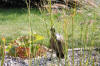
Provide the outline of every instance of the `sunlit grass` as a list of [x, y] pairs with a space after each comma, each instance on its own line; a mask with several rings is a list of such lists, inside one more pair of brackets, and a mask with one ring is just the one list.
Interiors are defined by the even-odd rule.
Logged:
[[[8, 10], [4, 9], [0, 9], [0, 39], [4, 34], [5, 36], [6, 37], [8, 41], [6, 42], [10, 42], [10, 40], [15, 39], [18, 37], [22, 35], [26, 35], [29, 34], [28, 19], [27, 9], [6, 9]], [[50, 28], [50, 24], [51, 24], [49, 19], [50, 17], [51, 16], [46, 17], [47, 15], [47, 13], [42, 13], [40, 12], [36, 9], [31, 9], [31, 17], [30, 15], [33, 32], [37, 32], [39, 34], [44, 36], [45, 38], [46, 36], [46, 40], [44, 40], [43, 44], [49, 45], [48, 44], [49, 37], [48, 39], [47, 35], [48, 37], [47, 33], [47, 30], [51, 29]], [[80, 39], [81, 29], [80, 30], [81, 25], [79, 24], [89, 22], [90, 20], [94, 20], [93, 12], [84, 11], [83, 9], [84, 12], [82, 14], [78, 13], [74, 16], [74, 34], [73, 38], [75, 39], [75, 46], [73, 47], [80, 47], [82, 44]], [[59, 18], [63, 15], [59, 14], [59, 15], [52, 15], [53, 18], [52, 18], [54, 21], [54, 25], [57, 32], [62, 34], [63, 36], [64, 34], [64, 33], [62, 29], [63, 28], [62, 26], [64, 22], [63, 23], [63, 19], [62, 17], [60, 22], [59, 23], [57, 18], [59, 17]], [[99, 32], [100, 34], [99, 27], [99, 15], [96, 14], [97, 18], [96, 16], [96, 20], [95, 24], [96, 26], [95, 30], [96, 28], [95, 32], [97, 36], [96, 35], [96, 39], [99, 39]], [[66, 15], [68, 19], [67, 22], [68, 20], [68, 35], [70, 41], [71, 33], [71, 17], [67, 15]], [[89, 34], [89, 36], [90, 37], [91, 37], [92, 33], [91, 35], [91, 28], [93, 27], [89, 26], [88, 30]], [[83, 32], [82, 36], [84, 36], [85, 26], [85, 24], [83, 24], [83, 28], [82, 32]], [[99, 47], [99, 41], [97, 41], [95, 45], [97, 44]], [[88, 13], [91, 13], [92, 15], [93, 16], [88, 16]], [[70, 47], [71, 43], [68, 43], [70, 49]], [[89, 43], [92, 40], [89, 38]], [[46, 23], [47, 24], [47, 28], [46, 28], [45, 23]], [[45, 22], [44, 24], [43, 18], [45, 21]], [[91, 44], [88, 44], [88, 45], [89, 46]], [[57, 17], [55, 16], [59, 16]], [[99, 29], [96, 29], [97, 28]]]
[[[83, 12], [82, 13], [78, 13], [76, 9], [64, 10], [63, 9], [61, 13], [53, 14], [51, 8], [51, 0], [50, 0], [49, 5], [49, 9], [46, 11], [42, 11], [44, 12], [37, 10], [39, 9], [30, 8], [30, 4], [28, 2], [27, 5], [28, 9], [24, 8], [20, 9], [0, 9], [0, 37], [1, 39], [4, 35], [6, 39], [7, 37], [7, 42], [6, 44], [3, 40], [3, 51], [5, 50], [5, 44], [9, 45], [8, 44], [8, 43], [20, 36], [26, 35], [30, 35], [29, 36], [30, 43], [29, 50], [30, 48], [29, 55], [30, 53], [29, 58], [30, 59], [29, 66], [31, 66], [31, 47], [35, 42], [32, 43], [32, 33], [36, 33], [44, 37], [42, 37], [44, 40], [36, 43], [41, 44], [48, 46], [49, 48], [50, 42], [49, 44], [50, 36], [50, 28], [53, 26], [55, 26], [56, 32], [62, 34], [64, 36], [65, 42], [65, 49], [64, 47], [65, 54], [65, 58], [66, 62], [68, 60], [67, 55], [68, 57], [68, 49], [71, 48], [72, 48], [72, 58], [73, 66], [74, 66], [74, 48], [84, 48], [84, 49], [88, 47], [90, 48], [90, 54], [91, 56], [91, 47], [100, 47], [100, 40], [99, 42], [100, 36], [99, 32], [100, 34], [99, 28], [100, 30], [99, 24], [100, 26], [99, 17], [100, 13], [95, 11], [97, 10], [92, 9], [88, 10], [82, 9]], [[84, 65], [88, 66], [88, 62], [89, 60], [87, 58], [86, 64], [84, 61], [84, 60], [86, 56], [84, 50], [84, 56], [83, 58], [80, 57], [81, 60], [79, 65], [82, 66], [82, 63], [85, 63]], [[3, 53], [2, 60], [2, 65], [0, 66], [3, 66], [4, 61], [4, 57], [5, 57], [4, 53]], [[93, 59], [93, 63], [92, 65], [94, 66], [94, 57]], [[34, 56], [36, 51], [37, 50], [34, 50]], [[40, 39], [39, 37], [35, 39]], [[92, 61], [90, 56], [90, 61]], [[70, 66], [70, 64], [68, 64], [69, 66]], [[83, 52], [79, 52], [82, 53], [83, 53]], [[67, 62], [69, 63], [69, 61]], [[59, 63], [58, 64], [59, 66]]]

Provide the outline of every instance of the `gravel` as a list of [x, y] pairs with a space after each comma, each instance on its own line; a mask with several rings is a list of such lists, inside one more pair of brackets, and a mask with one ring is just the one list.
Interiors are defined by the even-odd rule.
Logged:
[[[100, 66], [100, 53], [95, 51], [92, 51], [90, 55], [89, 53], [91, 52], [89, 51], [81, 51], [83, 52], [79, 51], [75, 50], [77, 51], [74, 51], [74, 57], [73, 56], [72, 51], [68, 51], [68, 58], [65, 62], [65, 59], [61, 59], [59, 60], [56, 56], [55, 51], [52, 55], [52, 59], [51, 57], [51, 53], [49, 52], [46, 53], [48, 54], [44, 57], [45, 56], [34, 58], [32, 58], [31, 61], [32, 61], [31, 66], [59, 66], [57, 65], [62, 66], [69, 66], [67, 65], [72, 66], [73, 66], [73, 60], [72, 59], [74, 58], [74, 66], [80, 66], [81, 63], [81, 66], [86, 66], [87, 61], [88, 62], [87, 66], [93, 66], [93, 60], [94, 62], [94, 66]], [[29, 59], [23, 59], [16, 57], [18, 58], [10, 57], [6, 57], [8, 56], [5, 57], [4, 66], [29, 66]], [[93, 59], [94, 57], [94, 61]], [[1, 62], [0, 63], [1, 66]], [[1, 58], [0, 60], [1, 61]]]

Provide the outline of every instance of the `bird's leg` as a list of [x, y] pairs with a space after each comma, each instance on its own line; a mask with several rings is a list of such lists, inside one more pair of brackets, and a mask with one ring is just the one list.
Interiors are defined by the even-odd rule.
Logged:
[[60, 60], [61, 60], [59, 52], [56, 52], [56, 54], [58, 58], [57, 57], [58, 62], [58, 66], [59, 66]]
[[59, 66], [60, 60], [60, 58], [57, 58], [58, 61], [57, 64]]
[[49, 58], [50, 62], [51, 61], [53, 56], [53, 50], [51, 50], [50, 60]]

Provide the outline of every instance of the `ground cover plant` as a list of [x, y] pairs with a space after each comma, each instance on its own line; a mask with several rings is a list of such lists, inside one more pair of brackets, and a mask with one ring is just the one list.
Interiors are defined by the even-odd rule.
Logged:
[[[99, 29], [100, 22], [99, 24], [100, 18], [99, 7], [97, 8], [88, 8], [86, 9], [82, 8], [79, 10], [78, 10], [75, 8], [74, 8], [67, 10], [63, 10], [65, 9], [59, 10], [61, 11], [57, 13], [53, 13], [51, 9], [51, 2], [50, 1], [49, 6], [50, 8], [47, 8], [47, 11], [42, 11], [42, 9], [38, 9], [30, 8], [29, 3], [27, 3], [28, 9], [27, 8], [17, 9], [0, 9], [0, 40], [0, 50], [4, 52], [0, 52], [0, 54], [2, 57], [1, 66], [3, 66], [5, 54], [6, 51], [10, 51], [7, 53], [11, 52], [10, 55], [11, 57], [11, 55], [15, 57], [19, 57], [25, 59], [23, 58], [28, 58], [30, 59], [29, 64], [29, 66], [31, 66], [32, 62], [32, 57], [36, 57], [35, 55], [43, 56], [41, 54], [46, 52], [49, 51], [44, 48], [43, 48], [39, 46], [44, 45], [48, 47], [49, 49], [50, 45], [50, 42], [49, 42], [51, 34], [50, 33], [50, 29], [53, 25], [56, 31], [56, 32], [61, 34], [64, 36], [65, 46], [66, 46], [64, 50], [65, 52], [65, 61], [67, 61], [68, 57], [67, 59], [68, 53], [68, 49], [72, 48], [72, 62], [73, 66], [75, 65], [74, 58], [75, 53], [74, 52], [74, 48], [80, 48], [89, 49], [90, 55], [89, 60], [87, 58], [86, 62], [82, 61], [81, 60], [78, 64], [81, 66], [89, 66], [89, 61], [91, 61], [92, 62], [92, 66], [95, 66], [95, 59], [91, 55], [92, 49], [97, 48], [99, 52], [100, 50], [99, 48], [100, 46], [99, 42], [100, 44], [99, 38], [100, 40], [100, 33]], [[86, 55], [87, 54], [84, 54], [84, 58], [79, 58], [83, 60], [84, 60]], [[71, 66], [71, 64], [67, 63], [64, 64], [67, 66], [67, 65]], [[37, 44], [37, 46], [34, 45]], [[7, 47], [7, 48], [4, 47], [8, 46]], [[91, 56], [92, 57], [92, 61], [91, 58]], [[84, 64], [81, 63], [84, 62]], [[42, 50], [44, 51], [41, 51]]]

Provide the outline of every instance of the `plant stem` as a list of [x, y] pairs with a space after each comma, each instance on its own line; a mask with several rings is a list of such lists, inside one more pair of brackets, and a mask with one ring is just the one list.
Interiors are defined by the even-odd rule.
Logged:
[[3, 66], [4, 62], [5, 54], [5, 41], [3, 41], [3, 51], [1, 63], [1, 66]]
[[29, 52], [29, 60], [30, 58], [29, 62], [29, 66], [31, 66], [32, 61], [31, 60], [31, 49], [32, 37], [32, 29], [30, 15], [31, 17], [30, 8], [31, 8], [30, 5], [31, 1], [29, 0], [28, 0], [30, 2], [27, 2], [27, 0], [26, 0], [26, 6], [27, 4], [28, 12], [28, 18], [29, 22], [28, 20], [30, 31], [30, 36], [29, 34], [30, 39]]

